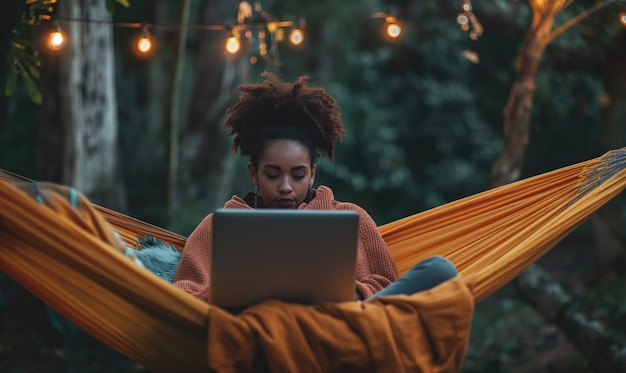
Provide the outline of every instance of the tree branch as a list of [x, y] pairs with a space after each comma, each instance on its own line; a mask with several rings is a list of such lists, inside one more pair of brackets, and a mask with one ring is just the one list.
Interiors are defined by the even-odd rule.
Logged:
[[611, 0], [603, 2], [597, 4], [565, 22], [551, 32], [548, 36], [546, 40], [546, 45], [550, 44], [551, 42], [559, 36], [566, 30], [571, 27], [598, 11], [619, 0]]

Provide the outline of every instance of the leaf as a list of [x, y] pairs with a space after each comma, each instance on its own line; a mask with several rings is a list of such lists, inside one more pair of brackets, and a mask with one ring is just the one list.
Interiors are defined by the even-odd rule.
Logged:
[[14, 66], [11, 65], [7, 74], [7, 78], [4, 93], [7, 97], [13, 94], [16, 88], [17, 84], [17, 72]]
[[21, 75], [23, 83], [31, 100], [37, 104], [42, 104], [42, 97], [41, 93], [37, 87], [33, 78], [29, 73], [27, 68], [22, 64], [20, 60], [16, 59], [14, 65], [13, 65], [16, 70], [16, 75]]
[[37, 104], [41, 104], [42, 102], [42, 95], [35, 83], [30, 76], [24, 76], [23, 74], [23, 82], [29, 96], [32, 101]]
[[28, 56], [25, 57], [27, 58], [22, 59], [22, 62], [29, 75], [37, 79], [40, 77], [40, 73], [38, 68], [39, 64], [38, 60], [32, 58], [28, 58]]
[[17, 42], [13, 42], [13, 48], [15, 48], [15, 50], [22, 50], [26, 48], [22, 43]]
[[35, 78], [39, 78], [40, 74], [39, 71], [39, 67], [41, 64], [37, 57], [37, 52], [32, 50], [28, 42], [23, 40], [20, 40], [13, 43], [14, 49], [12, 59], [21, 65], [26, 70], [23, 72], [28, 74]]
[[24, 49], [16, 49], [14, 59], [18, 63], [25, 69], [24, 73], [29, 75], [35, 78], [39, 78], [40, 75], [39, 70], [40, 62], [37, 58], [35, 52], [31, 50], [27, 44], [24, 44]]
[[127, 8], [130, 7], [130, 4], [128, 0], [107, 0], [106, 3], [107, 10], [111, 13], [115, 12], [114, 11], [115, 2]]

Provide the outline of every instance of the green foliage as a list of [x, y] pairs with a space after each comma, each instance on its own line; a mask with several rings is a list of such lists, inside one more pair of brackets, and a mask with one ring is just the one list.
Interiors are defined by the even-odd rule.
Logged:
[[36, 142], [36, 127], [32, 124], [36, 121], [38, 105], [28, 98], [24, 85], [18, 85], [14, 94], [4, 100], [11, 117], [4, 122], [0, 121], [0, 168], [17, 172], [24, 176], [31, 178], [35, 178], [35, 154], [36, 146], [32, 145]]
[[106, 4], [107, 8], [110, 13], [113, 13], [115, 9], [115, 3], [117, 3], [125, 7], [126, 8], [130, 7], [130, 5], [129, 1], [125, 0], [106, 0]]
[[31, 48], [30, 44], [27, 40], [20, 38], [17, 29], [13, 33], [15, 37], [7, 54], [8, 66], [7, 79], [4, 94], [8, 96], [12, 95], [15, 91], [19, 77], [20, 78], [29, 95], [30, 99], [37, 104], [41, 104], [42, 100], [42, 96], [37, 86], [36, 81], [39, 77], [39, 71], [40, 63], [37, 57], [37, 52]]
[[[542, 318], [537, 315], [531, 307], [514, 297], [504, 296], [496, 298], [489, 299], [477, 306], [474, 315], [472, 323], [472, 331], [467, 352], [460, 372], [466, 373], [491, 372], [511, 372], [511, 361], [514, 356], [519, 356], [524, 350], [522, 335], [528, 333], [530, 329], [535, 331], [541, 328], [543, 324]], [[524, 331], [519, 330], [520, 325], [524, 326]]]
[[489, 123], [480, 105], [480, 94], [474, 81], [476, 67], [462, 56], [468, 36], [458, 28], [453, 19], [446, 20], [438, 5], [409, 14], [404, 18], [405, 32], [403, 39], [392, 43], [381, 37], [381, 20], [349, 21], [335, 25], [333, 30], [350, 43], [343, 43], [337, 38], [337, 47], [330, 46], [340, 62], [330, 80], [321, 82], [335, 97], [342, 108], [342, 114], [348, 134], [343, 145], [338, 146], [335, 164], [324, 163], [317, 180], [334, 186], [339, 198], [352, 200], [366, 207], [381, 224], [476, 192], [487, 184], [489, 166], [498, 150], [499, 139], [494, 131], [499, 123]]
[[39, 71], [40, 63], [38, 59], [38, 53], [31, 46], [29, 41], [33, 28], [37, 27], [52, 14], [56, 0], [28, 0], [24, 11], [19, 15], [20, 19], [20, 26], [16, 29], [12, 31], [12, 39], [6, 56], [8, 69], [6, 73], [6, 84], [4, 90], [5, 97], [14, 94], [19, 78], [26, 89], [31, 100], [39, 105], [42, 101], [42, 97], [36, 82], [39, 78]]
[[27, 0], [26, 5], [25, 12], [22, 13], [21, 19], [21, 23], [30, 26], [36, 26], [40, 25], [43, 19], [47, 19], [54, 11], [54, 6], [57, 2], [57, 0]]
[[626, 278], [620, 278], [615, 275], [609, 275], [606, 280], [584, 293], [581, 300], [588, 313], [594, 318], [601, 320], [606, 325], [610, 325], [615, 326], [610, 330], [626, 343]]
[[[604, 91], [603, 83], [591, 75], [575, 71], [562, 72], [547, 66], [538, 71], [537, 78], [538, 83], [535, 95], [535, 105], [532, 115], [531, 137], [526, 160], [527, 174], [534, 174], [551, 170], [565, 164], [572, 164], [598, 156], [598, 144], [600, 132], [599, 120], [601, 113], [600, 99]], [[576, 152], [561, 151], [552, 147], [559, 139], [571, 149], [576, 149]]]

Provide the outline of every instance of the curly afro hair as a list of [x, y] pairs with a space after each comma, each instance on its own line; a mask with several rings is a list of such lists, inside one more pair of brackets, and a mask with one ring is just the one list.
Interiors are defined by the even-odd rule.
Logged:
[[234, 135], [232, 149], [235, 153], [239, 151], [241, 155], [249, 155], [252, 163], [256, 166], [261, 153], [270, 141], [282, 139], [298, 141], [308, 148], [311, 156], [311, 162], [314, 163], [318, 156], [327, 156], [332, 161], [334, 157], [335, 142], [342, 141], [345, 132], [340, 116], [340, 109], [333, 97], [322, 88], [307, 86], [308, 75], [301, 76], [293, 83], [282, 82], [272, 73], [266, 72], [261, 75], [266, 78], [262, 84], [248, 84], [237, 87], [242, 93], [238, 102], [227, 109], [228, 116], [224, 126], [230, 129], [229, 135]]

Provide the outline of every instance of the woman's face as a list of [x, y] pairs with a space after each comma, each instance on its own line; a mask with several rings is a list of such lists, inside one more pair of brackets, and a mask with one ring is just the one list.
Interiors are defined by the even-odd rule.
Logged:
[[258, 170], [249, 162], [248, 167], [253, 184], [257, 186], [261, 199], [267, 208], [296, 209], [305, 199], [309, 188], [312, 187], [316, 170], [316, 164], [312, 168], [308, 149], [300, 143], [292, 140], [274, 140], [267, 145], [259, 158]]

